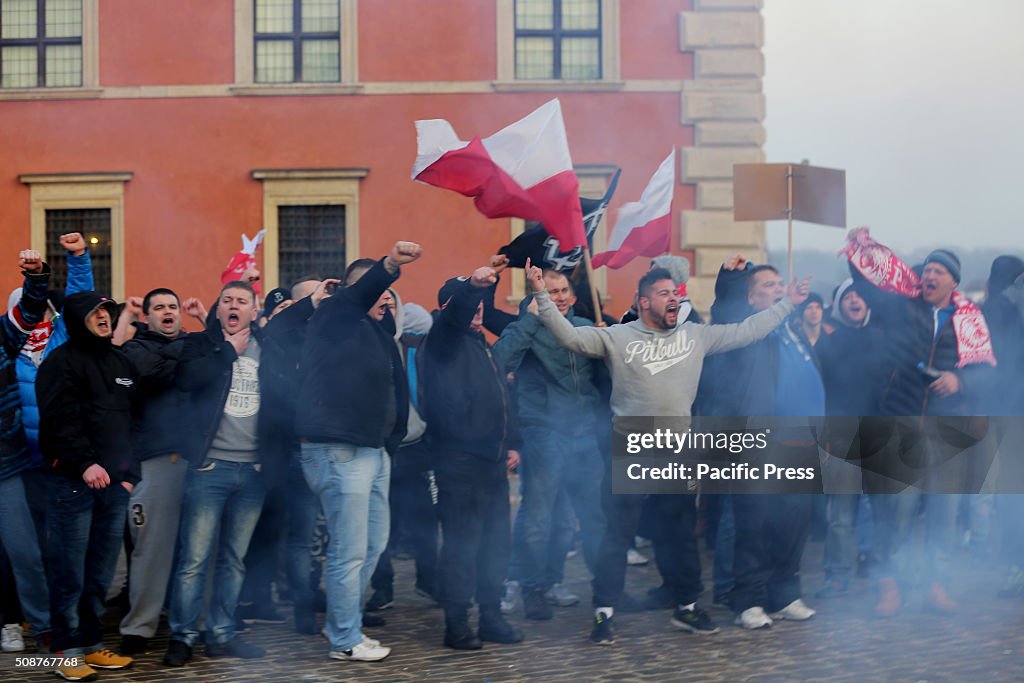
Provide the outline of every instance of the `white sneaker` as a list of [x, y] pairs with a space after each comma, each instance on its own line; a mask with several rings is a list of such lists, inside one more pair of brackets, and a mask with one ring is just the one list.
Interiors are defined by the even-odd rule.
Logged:
[[363, 633], [363, 643], [370, 645], [377, 646], [381, 645], [380, 641], [369, 637]]
[[631, 547], [627, 552], [627, 564], [630, 566], [643, 566], [649, 564], [649, 559]]
[[767, 615], [762, 607], [751, 607], [744, 611], [736, 617], [735, 622], [738, 625], [746, 629], [753, 630], [772, 626], [773, 622], [771, 618]]
[[25, 650], [25, 646], [23, 638], [23, 629], [21, 624], [7, 624], [2, 627], [2, 632], [0, 632], [0, 649], [5, 652], [20, 652]]
[[506, 592], [500, 603], [500, 609], [503, 614], [509, 614], [515, 612], [520, 605], [522, 596], [520, 582], [508, 579], [505, 583]]
[[573, 593], [562, 584], [556, 584], [545, 593], [545, 598], [552, 604], [561, 607], [567, 607], [577, 605], [580, 601], [580, 597]]
[[810, 608], [798, 598], [778, 612], [771, 614], [771, 619], [802, 621], [809, 619], [815, 615], [816, 611]]
[[353, 661], [374, 662], [383, 660], [391, 654], [391, 649], [382, 645], [368, 642], [366, 638], [349, 650], [339, 651], [330, 651], [329, 657], [340, 660], [346, 661]]

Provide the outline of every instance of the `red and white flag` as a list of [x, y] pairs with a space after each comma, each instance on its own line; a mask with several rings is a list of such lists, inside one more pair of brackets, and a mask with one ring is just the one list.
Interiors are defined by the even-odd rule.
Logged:
[[469, 143], [460, 139], [448, 121], [441, 119], [416, 121], [418, 151], [412, 174], [413, 179], [472, 197], [479, 211], [490, 218], [515, 217], [541, 222], [547, 232], [558, 239], [563, 249], [587, 245], [580, 206], [578, 183], [570, 155], [559, 101], [555, 98], [524, 118], [486, 138], [474, 137]]
[[608, 244], [608, 250], [593, 256], [592, 265], [596, 267], [606, 265], [611, 268], [621, 268], [638, 256], [653, 257], [670, 251], [671, 210], [675, 181], [675, 148], [669, 156], [662, 162], [641, 195], [640, 201], [627, 203], [621, 207]]

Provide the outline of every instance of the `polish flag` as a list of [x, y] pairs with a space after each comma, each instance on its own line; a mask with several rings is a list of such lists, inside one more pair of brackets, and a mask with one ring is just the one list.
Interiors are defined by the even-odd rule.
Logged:
[[614, 269], [621, 268], [638, 256], [652, 257], [668, 252], [670, 247], [671, 209], [675, 179], [675, 148], [660, 165], [642, 194], [640, 201], [628, 203], [622, 206], [608, 244], [608, 250], [593, 256], [592, 264], [595, 268], [604, 265]]
[[490, 218], [515, 217], [541, 222], [548, 233], [559, 240], [562, 248], [568, 250], [586, 244], [577, 180], [570, 155], [559, 101], [555, 98], [520, 120], [486, 138], [474, 137], [469, 143], [460, 139], [448, 121], [440, 119], [416, 121], [418, 151], [412, 174], [412, 179], [472, 196], [479, 211]]

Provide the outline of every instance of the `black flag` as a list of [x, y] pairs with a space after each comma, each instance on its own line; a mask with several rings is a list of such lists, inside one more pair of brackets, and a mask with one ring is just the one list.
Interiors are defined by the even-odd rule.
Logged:
[[[497, 253], [509, 256], [509, 267], [524, 268], [528, 257], [534, 265], [563, 272], [572, 271], [580, 263], [583, 251], [581, 246], [564, 253], [560, 249], [560, 242], [545, 231], [541, 223], [527, 229], [510, 243], [500, 248]], [[605, 212], [617, 185], [621, 169], [617, 169], [605, 195], [600, 199], [580, 198], [584, 225], [588, 246], [592, 248], [593, 235]]]

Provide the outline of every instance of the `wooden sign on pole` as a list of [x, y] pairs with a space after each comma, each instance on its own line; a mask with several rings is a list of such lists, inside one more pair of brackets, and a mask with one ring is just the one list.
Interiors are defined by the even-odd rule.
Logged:
[[792, 220], [846, 228], [845, 171], [811, 166], [803, 164], [776, 163], [772, 164], [734, 164], [734, 221], [747, 221], [788, 220], [788, 279], [793, 279], [792, 253], [793, 249]]

